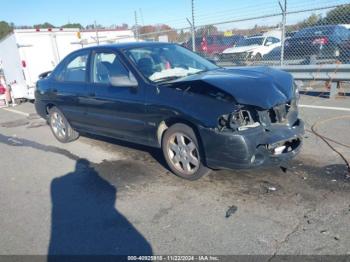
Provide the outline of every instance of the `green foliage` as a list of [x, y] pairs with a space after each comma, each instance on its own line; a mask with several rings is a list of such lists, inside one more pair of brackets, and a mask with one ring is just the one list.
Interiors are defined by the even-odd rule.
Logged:
[[83, 26], [79, 23], [67, 23], [67, 24], [60, 26], [63, 28], [76, 28], [83, 29]]
[[46, 22], [42, 24], [37, 24], [32, 27], [37, 28], [45, 28], [43, 29], [51, 28], [55, 28], [55, 26], [50, 23]]
[[311, 15], [307, 18], [301, 22], [297, 24], [297, 28], [300, 29], [302, 29], [307, 27], [311, 27], [317, 25], [321, 20], [321, 15], [313, 14]]
[[216, 26], [212, 25], [208, 25], [204, 27], [202, 27], [196, 30], [196, 35], [199, 36], [208, 35], [206, 36], [214, 35], [218, 33], [218, 28]]
[[12, 32], [13, 28], [8, 23], [4, 21], [0, 21], [0, 39], [1, 39], [5, 37], [11, 32]]
[[322, 19], [320, 24], [350, 24], [350, 4], [346, 4], [333, 9], [327, 13], [326, 17]]

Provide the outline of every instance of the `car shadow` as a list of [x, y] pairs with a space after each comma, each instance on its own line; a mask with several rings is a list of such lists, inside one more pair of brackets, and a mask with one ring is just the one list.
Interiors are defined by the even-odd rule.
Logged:
[[48, 261], [61, 261], [62, 255], [101, 255], [105, 256], [124, 255], [152, 255], [152, 247], [142, 235], [115, 207], [116, 203], [117, 189], [101, 177], [91, 165], [89, 161], [84, 159], [80, 159], [76, 161], [75, 171], [54, 179], [51, 184], [51, 199], [52, 203], [51, 230], [51, 234], [48, 252]]
[[151, 157], [155, 159], [164, 169], [169, 170], [169, 168], [166, 162], [161, 149], [149, 146], [134, 143], [120, 140], [115, 138], [108, 137], [96, 135], [96, 134], [83, 133], [79, 135], [87, 138], [104, 142], [118, 146], [148, 153]]

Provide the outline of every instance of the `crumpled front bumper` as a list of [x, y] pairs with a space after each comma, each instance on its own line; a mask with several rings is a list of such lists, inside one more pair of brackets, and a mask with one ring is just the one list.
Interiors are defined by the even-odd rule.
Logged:
[[[268, 131], [261, 126], [242, 131], [231, 131], [233, 130], [220, 131], [216, 129], [204, 128], [199, 129], [205, 156], [207, 166], [214, 169], [242, 169], [273, 165], [279, 165], [295, 157], [300, 152], [302, 144], [302, 137], [304, 133], [304, 122], [299, 118], [293, 126], [285, 125], [275, 125], [270, 127]], [[274, 147], [282, 146], [286, 145], [289, 150], [285, 150], [279, 153], [274, 152]]]

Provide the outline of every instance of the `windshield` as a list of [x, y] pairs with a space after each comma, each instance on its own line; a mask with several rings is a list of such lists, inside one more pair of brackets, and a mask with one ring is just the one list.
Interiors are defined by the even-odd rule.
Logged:
[[243, 39], [243, 37], [238, 35], [234, 36], [228, 37], [223, 37], [223, 40], [224, 44], [229, 45], [234, 45], [238, 43], [239, 41]]
[[125, 52], [128, 57], [132, 60], [143, 75], [150, 80], [156, 82], [171, 80], [206, 71], [218, 68], [217, 66], [198, 55], [180, 46], [171, 44], [163, 44], [165, 45], [144, 46], [146, 47], [127, 49]]
[[237, 43], [237, 47], [242, 46], [260, 45], [262, 45], [264, 40], [264, 37], [256, 37], [252, 38], [248, 38], [242, 39]]

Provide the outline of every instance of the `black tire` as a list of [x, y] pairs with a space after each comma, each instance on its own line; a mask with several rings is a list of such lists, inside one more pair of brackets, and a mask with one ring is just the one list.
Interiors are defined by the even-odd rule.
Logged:
[[49, 117], [48, 121], [51, 128], [51, 130], [56, 139], [62, 143], [66, 143], [71, 142], [75, 140], [79, 137], [79, 133], [77, 132], [72, 128], [67, 120], [61, 111], [56, 107], [53, 107], [49, 109]]
[[259, 53], [257, 53], [254, 57], [254, 61], [261, 61], [262, 59], [262, 55]]
[[209, 173], [211, 170], [203, 164], [204, 158], [203, 150], [198, 142], [198, 140], [192, 128], [182, 123], [178, 123], [173, 125], [167, 129], [163, 137], [162, 142], [162, 149], [164, 157], [171, 171], [176, 175], [182, 178], [189, 180], [196, 180]]

